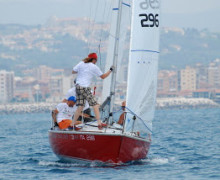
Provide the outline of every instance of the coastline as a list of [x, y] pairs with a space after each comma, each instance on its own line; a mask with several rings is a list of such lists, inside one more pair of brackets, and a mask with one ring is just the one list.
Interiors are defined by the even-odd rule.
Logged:
[[58, 103], [48, 103], [42, 102], [40, 103], [23, 103], [5, 104], [0, 104], [0, 114], [4, 114], [19, 113], [40, 113], [53, 111], [51, 110], [54, 109]]
[[186, 98], [180, 97], [182, 98], [157, 98], [156, 110], [157, 109], [188, 109], [205, 108], [219, 108], [220, 106], [220, 104], [217, 103], [210, 99], [204, 98]]
[[[156, 109], [183, 109], [210, 108], [219, 108], [220, 106], [220, 105], [209, 99], [201, 98], [157, 98], [156, 107]], [[54, 109], [59, 102], [55, 102], [51, 103], [42, 102], [40, 103], [24, 103], [4, 104], [0, 104], [0, 114], [22, 113], [39, 113], [48, 112], [48, 113], [53, 109]]]

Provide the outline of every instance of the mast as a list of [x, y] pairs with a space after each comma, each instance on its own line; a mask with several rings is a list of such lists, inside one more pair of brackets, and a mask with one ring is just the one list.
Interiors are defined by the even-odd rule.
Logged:
[[111, 85], [110, 90], [111, 88], [110, 95], [111, 99], [110, 104], [110, 113], [113, 112], [113, 109], [115, 97], [116, 78], [117, 63], [118, 59], [119, 40], [120, 30], [121, 19], [122, 13], [122, 0], [118, 0], [118, 10], [117, 19], [116, 34], [114, 48], [113, 66], [116, 68], [114, 69], [112, 74]]

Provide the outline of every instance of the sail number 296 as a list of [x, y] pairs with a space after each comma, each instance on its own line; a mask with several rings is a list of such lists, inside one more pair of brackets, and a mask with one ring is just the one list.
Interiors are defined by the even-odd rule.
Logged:
[[[159, 27], [159, 14], [155, 14], [149, 13], [150, 14], [144, 13], [140, 14], [139, 13], [139, 17], [141, 17], [141, 26], [144, 27]], [[140, 8], [144, 10], [153, 9], [155, 9], [153, 10], [159, 9], [160, 5], [160, 1], [158, 0], [142, 0], [142, 2], [140, 4]]]
[[159, 15], [157, 14], [153, 15], [155, 14], [149, 13], [151, 14], [139, 14], [140, 17], [143, 17], [143, 19], [141, 19], [141, 26], [144, 27], [155, 27], [153, 26], [159, 27], [159, 18], [158, 20]]

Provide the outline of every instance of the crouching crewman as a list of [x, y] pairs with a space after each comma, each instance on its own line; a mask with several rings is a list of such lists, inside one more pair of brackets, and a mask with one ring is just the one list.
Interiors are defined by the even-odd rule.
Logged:
[[53, 110], [52, 117], [53, 115], [54, 122], [58, 124], [59, 128], [62, 130], [69, 128], [70, 130], [74, 128], [72, 127], [71, 126], [72, 122], [72, 118], [74, 114], [76, 111], [77, 107], [75, 106], [76, 100], [77, 99], [73, 96], [72, 96], [68, 98], [67, 102], [58, 104], [55, 110]]

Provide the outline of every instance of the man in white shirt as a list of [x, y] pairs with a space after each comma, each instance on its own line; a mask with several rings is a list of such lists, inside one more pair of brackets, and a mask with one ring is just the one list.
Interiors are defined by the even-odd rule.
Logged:
[[87, 58], [86, 58], [75, 66], [73, 69], [72, 74], [77, 74], [76, 89], [76, 93], [77, 103], [78, 108], [76, 112], [74, 117], [73, 124], [75, 124], [77, 120], [85, 105], [85, 102], [88, 101], [89, 105], [93, 107], [96, 119], [97, 119], [98, 124], [98, 128], [101, 129], [107, 125], [103, 123], [102, 123], [100, 119], [99, 106], [93, 95], [92, 95], [90, 86], [93, 76], [99, 77], [102, 79], [104, 79], [109, 76], [113, 69], [113, 67], [110, 68], [110, 70], [103, 74], [99, 67], [95, 65], [97, 61], [97, 57], [98, 58], [96, 53], [92, 53], [90, 54], [89, 54]]
[[[77, 107], [75, 106], [76, 100], [77, 99], [73, 96], [69, 97], [66, 103], [62, 103], [58, 104], [55, 110], [53, 110], [53, 117], [54, 121], [58, 123], [58, 125], [61, 130], [69, 128], [69, 129], [73, 129], [73, 127], [71, 127], [72, 122], [72, 118], [73, 116], [76, 111]], [[77, 129], [77, 127], [74, 128]]]

